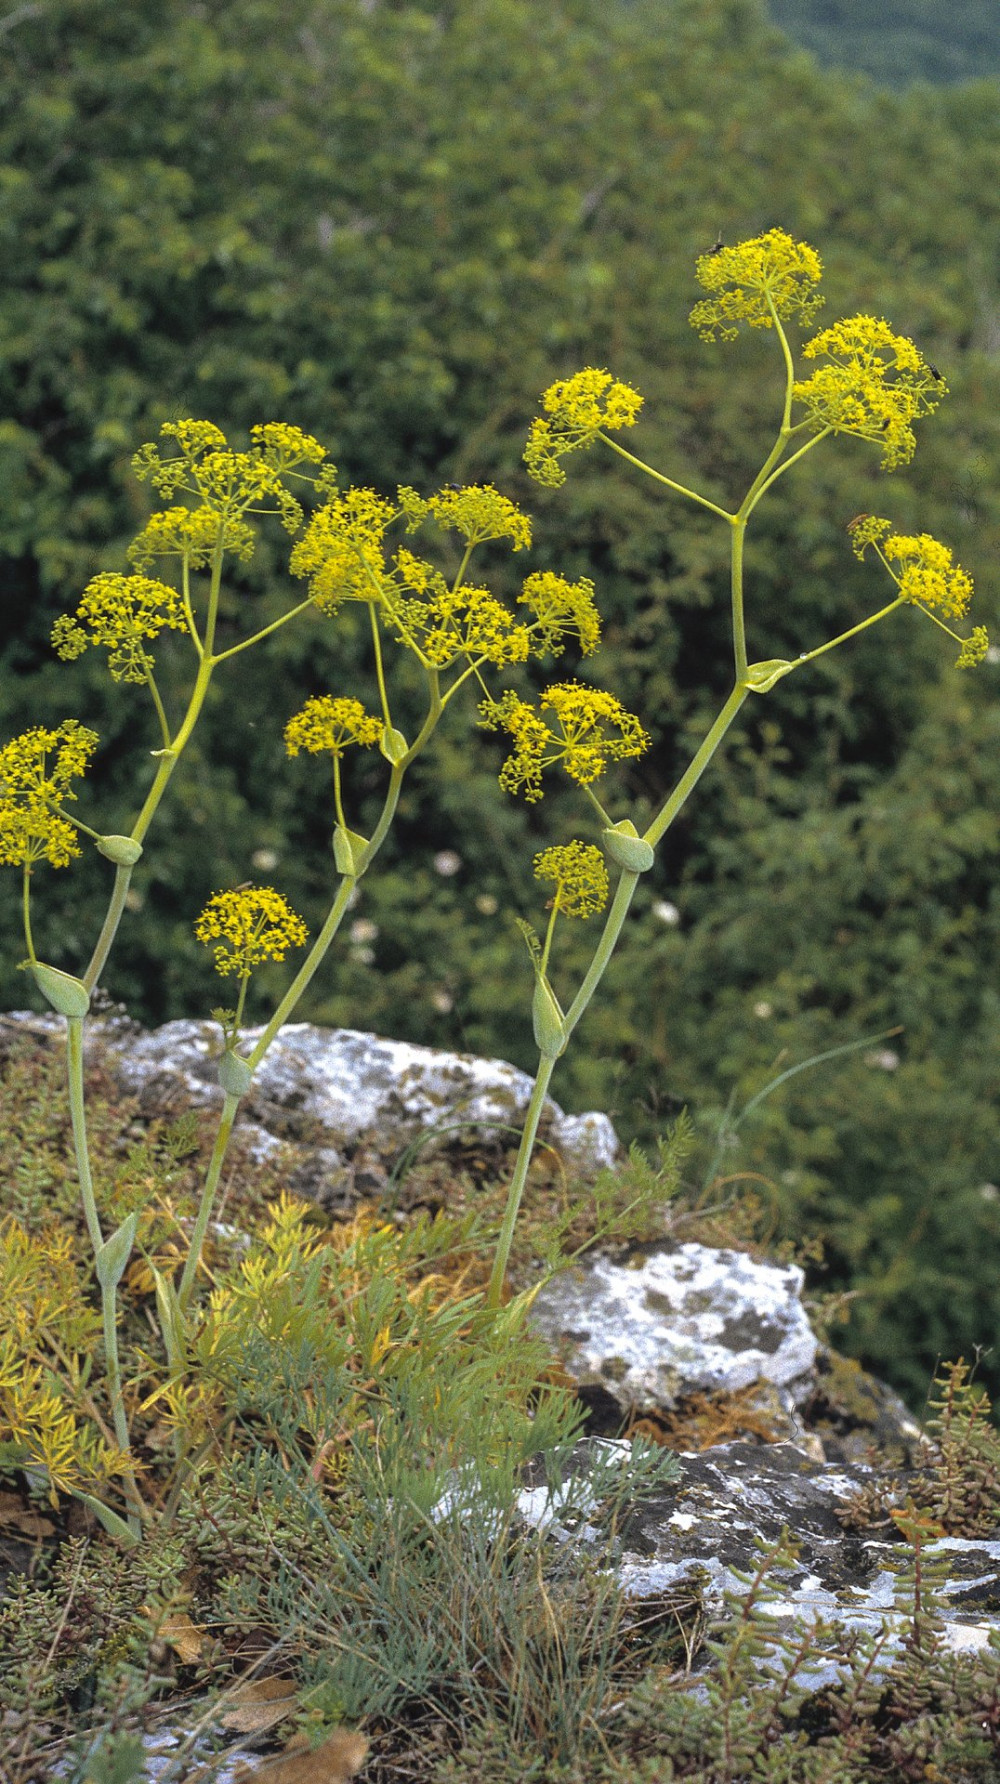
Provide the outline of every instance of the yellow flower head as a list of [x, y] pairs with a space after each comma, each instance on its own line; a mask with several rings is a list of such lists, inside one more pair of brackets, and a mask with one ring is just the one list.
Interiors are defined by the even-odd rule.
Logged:
[[523, 456], [530, 475], [544, 486], [557, 487], [566, 480], [559, 460], [573, 451], [591, 446], [601, 433], [616, 431], [635, 424], [643, 402], [641, 395], [631, 387], [614, 379], [607, 370], [590, 367], [552, 385], [542, 395], [542, 405], [547, 414], [532, 421], [527, 445]]
[[551, 903], [560, 913], [573, 918], [584, 918], [605, 908], [609, 891], [609, 880], [603, 853], [596, 846], [575, 840], [565, 845], [548, 848], [535, 856], [533, 873], [537, 879], [554, 881], [557, 886]]
[[485, 660], [497, 667], [527, 660], [531, 643], [530, 633], [488, 589], [465, 585], [452, 589], [433, 566], [402, 548], [394, 556], [394, 576], [385, 583], [383, 606], [386, 618], [402, 643], [416, 652], [425, 663], [439, 670], [460, 659]]
[[[177, 442], [179, 454], [163, 460], [156, 444], [147, 442], [132, 459], [133, 472], [141, 480], [149, 480], [161, 494], [169, 497], [182, 489], [195, 498], [198, 505], [214, 512], [225, 531], [250, 508], [278, 514], [287, 531], [295, 533], [302, 521], [302, 509], [283, 483], [283, 476], [301, 462], [319, 464], [327, 455], [318, 440], [285, 423], [258, 424], [251, 431], [253, 446], [249, 452], [232, 451], [222, 431], [207, 421], [183, 420], [164, 424], [160, 434]], [[226, 549], [238, 549], [227, 542]]]
[[487, 541], [510, 538], [514, 552], [531, 544], [531, 521], [513, 502], [499, 493], [493, 485], [473, 485], [444, 490], [424, 501], [409, 487], [401, 487], [398, 492], [399, 507], [407, 518], [407, 530], [412, 532], [425, 519], [431, 518], [442, 531], [458, 531], [471, 547]]
[[223, 976], [232, 974], [246, 979], [257, 966], [268, 960], [282, 961], [288, 948], [304, 946], [308, 936], [305, 924], [291, 909], [282, 895], [272, 888], [259, 887], [221, 892], [212, 897], [195, 923], [196, 938], [207, 946], [215, 942], [214, 957], [216, 969]]
[[891, 523], [886, 519], [866, 515], [851, 527], [854, 552], [861, 560], [869, 548], [874, 546], [905, 600], [937, 611], [948, 617], [961, 617], [967, 612], [973, 593], [972, 578], [954, 562], [951, 549], [929, 535], [906, 536], [891, 533]]
[[571, 584], [551, 571], [533, 573], [525, 581], [518, 602], [528, 607], [535, 617], [531, 630], [534, 636], [533, 654], [541, 654], [545, 651], [560, 652], [565, 638], [576, 638], [584, 655], [592, 654], [600, 642], [601, 621], [594, 600], [594, 584], [586, 578]]
[[825, 357], [828, 363], [818, 367], [809, 379], [794, 383], [793, 397], [806, 407], [813, 428], [851, 434], [880, 445], [882, 468], [890, 470], [910, 460], [916, 445], [912, 421], [933, 411], [948, 389], [943, 379], [936, 377], [911, 340], [895, 334], [884, 320], [862, 314], [839, 322], [814, 337], [802, 348], [805, 358]]
[[970, 637], [963, 642], [955, 666], [959, 668], [975, 667], [985, 659], [989, 646], [989, 637], [986, 627], [977, 626], [972, 629]]
[[[867, 549], [874, 547], [896, 584], [902, 598], [933, 613], [959, 619], [967, 613], [973, 594], [973, 579], [954, 561], [951, 549], [929, 535], [904, 536], [891, 533], [891, 523], [885, 519], [865, 514], [850, 526], [855, 554], [862, 559]], [[974, 667], [983, 660], [989, 647], [987, 628], [978, 625], [962, 643], [956, 667]]]
[[822, 262], [813, 248], [804, 242], [797, 242], [782, 229], [773, 229], [753, 239], [700, 256], [696, 264], [697, 281], [714, 296], [695, 305], [689, 319], [704, 340], [714, 341], [717, 331], [723, 340], [736, 339], [741, 320], [753, 328], [773, 328], [775, 315], [782, 320], [797, 317], [802, 324], [808, 323], [822, 305], [823, 299], [814, 289], [822, 275]]
[[299, 712], [287, 722], [284, 733], [287, 754], [292, 757], [302, 749], [310, 753], [329, 752], [338, 758], [349, 745], [376, 746], [385, 730], [382, 719], [368, 715], [360, 702], [354, 698], [324, 696], [310, 698]]
[[863, 560], [867, 549], [873, 545], [877, 546], [887, 533], [891, 532], [891, 521], [865, 513], [849, 524], [848, 529], [851, 536], [852, 548], [859, 560]]
[[278, 471], [284, 471], [302, 462], [320, 464], [326, 457], [326, 449], [313, 437], [296, 427], [283, 423], [255, 424], [251, 429], [251, 436], [264, 462]]
[[961, 617], [967, 612], [973, 593], [972, 578], [954, 562], [951, 550], [930, 535], [906, 536], [892, 534], [884, 540], [881, 550], [890, 567], [896, 565], [899, 572], [893, 571], [902, 596], [909, 601], [937, 611], [946, 617]]
[[182, 455], [187, 461], [194, 461], [206, 454], [228, 449], [228, 443], [225, 434], [214, 423], [189, 419], [182, 419], [175, 422], [164, 423], [161, 428], [161, 435], [176, 440]]
[[246, 561], [252, 556], [255, 540], [251, 527], [239, 517], [222, 518], [213, 508], [206, 506], [194, 509], [176, 506], [153, 514], [142, 531], [131, 543], [126, 554], [139, 570], [146, 570], [159, 556], [179, 556], [193, 569], [203, 568], [211, 561], [216, 545]]
[[[626, 711], [613, 695], [572, 682], [550, 686], [540, 699], [538, 711], [509, 690], [497, 701], [487, 699], [480, 704], [481, 721], [488, 730], [506, 729], [516, 746], [502, 767], [499, 778], [501, 787], [514, 794], [523, 787], [529, 803], [542, 798], [542, 769], [559, 763], [576, 783], [585, 787], [604, 774], [609, 762], [639, 756], [649, 747], [650, 739], [637, 718]], [[555, 726], [541, 715], [551, 711]]]
[[371, 489], [353, 488], [337, 493], [314, 514], [290, 558], [292, 574], [310, 578], [309, 591], [319, 610], [333, 614], [345, 599], [381, 602], [386, 571], [384, 544], [385, 531], [396, 514], [391, 505]]
[[51, 730], [39, 726], [20, 734], [0, 750], [0, 862], [16, 866], [44, 858], [54, 867], [62, 867], [81, 852], [73, 825], [60, 814], [59, 806], [77, 797], [69, 783], [84, 774], [97, 744], [97, 734], [70, 719]]
[[164, 583], [141, 576], [104, 573], [92, 579], [83, 593], [74, 616], [62, 615], [55, 621], [51, 643], [62, 660], [76, 659], [91, 645], [108, 647], [110, 672], [114, 680], [138, 683], [146, 682], [153, 660], [142, 641], [155, 638], [163, 628], [184, 629], [185, 621], [179, 595]]

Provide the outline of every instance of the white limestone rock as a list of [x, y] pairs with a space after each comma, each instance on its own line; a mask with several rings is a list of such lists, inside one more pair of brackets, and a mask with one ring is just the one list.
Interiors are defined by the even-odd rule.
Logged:
[[[522, 1125], [532, 1087], [531, 1076], [506, 1062], [391, 1040], [365, 1032], [299, 1023], [286, 1025], [267, 1052], [241, 1111], [241, 1121], [256, 1123], [262, 1156], [269, 1139], [307, 1139], [333, 1155], [376, 1137], [383, 1155], [398, 1151], [432, 1128], [463, 1123], [487, 1136]], [[177, 1020], [148, 1032], [120, 1019], [97, 1019], [87, 1024], [88, 1046], [106, 1056], [124, 1087], [145, 1106], [175, 1102], [207, 1107], [222, 1102], [215, 1062], [220, 1051], [220, 1027], [209, 1020]], [[541, 1132], [574, 1170], [591, 1175], [621, 1159], [622, 1150], [608, 1116], [595, 1112], [568, 1117], [551, 1098], [547, 1103]], [[23, 1020], [27, 1028], [49, 1032], [61, 1028], [61, 1018], [17, 1012], [7, 1021]], [[239, 1051], [247, 1054], [263, 1030], [246, 1029]]]
[[800, 1299], [804, 1273], [796, 1266], [759, 1263], [742, 1252], [690, 1243], [665, 1244], [620, 1264], [598, 1254], [559, 1274], [539, 1292], [531, 1312], [536, 1328], [558, 1351], [569, 1374], [581, 1385], [603, 1388], [626, 1412], [673, 1408], [680, 1397], [696, 1391], [733, 1393], [759, 1381], [793, 1391], [810, 1386], [818, 1346]]

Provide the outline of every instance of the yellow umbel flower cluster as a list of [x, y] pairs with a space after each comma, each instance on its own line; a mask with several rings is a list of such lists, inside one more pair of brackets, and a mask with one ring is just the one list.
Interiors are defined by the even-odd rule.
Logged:
[[774, 229], [730, 248], [720, 247], [697, 258], [696, 275], [703, 288], [715, 295], [694, 305], [689, 320], [705, 341], [714, 341], [717, 333], [724, 341], [737, 338], [739, 322], [745, 322], [752, 328], [773, 328], [775, 315], [782, 320], [797, 317], [801, 324], [809, 323], [824, 301], [814, 288], [822, 277], [822, 263], [816, 251], [805, 242], [797, 242], [782, 229]]
[[219, 942], [213, 951], [216, 970], [222, 975], [235, 974], [247, 979], [255, 968], [267, 960], [282, 961], [288, 948], [304, 946], [308, 936], [306, 926], [279, 892], [269, 887], [224, 891], [213, 896], [195, 923], [195, 935], [205, 945]]
[[530, 475], [543, 486], [558, 487], [566, 480], [559, 460], [577, 449], [590, 447], [599, 435], [635, 425], [644, 398], [633, 388], [615, 379], [604, 369], [588, 367], [566, 379], [555, 382], [543, 394], [541, 401], [546, 414], [532, 422], [523, 458]]
[[534, 874], [537, 879], [555, 882], [556, 889], [552, 899], [553, 908], [569, 918], [584, 918], [605, 908], [609, 891], [609, 879], [603, 854], [598, 847], [575, 840], [565, 845], [551, 847], [535, 855]]
[[[489, 699], [480, 703], [481, 722], [487, 730], [506, 730], [516, 746], [502, 767], [499, 778], [501, 787], [514, 794], [522, 788], [529, 803], [543, 797], [542, 770], [559, 762], [577, 785], [588, 786], [605, 772], [609, 762], [640, 756], [649, 746], [651, 740], [636, 716], [628, 712], [612, 694], [572, 682], [550, 686], [541, 697], [538, 711], [508, 689], [498, 701]], [[560, 729], [554, 730], [541, 713], [552, 712]]]
[[326, 450], [314, 437], [291, 425], [283, 423], [255, 424], [251, 429], [251, 436], [263, 461], [274, 470], [282, 473], [304, 462], [319, 465], [326, 457]]
[[953, 561], [953, 554], [949, 548], [929, 535], [908, 536], [893, 534], [885, 539], [882, 548], [885, 558], [898, 567], [898, 580], [901, 594], [908, 600], [936, 610], [949, 617], [962, 617], [967, 613], [973, 594], [972, 577]]
[[938, 611], [948, 617], [963, 617], [967, 612], [974, 592], [972, 578], [954, 561], [951, 549], [930, 535], [907, 536], [892, 533], [890, 521], [876, 516], [865, 516], [851, 528], [855, 556], [862, 560], [867, 550], [874, 547], [890, 572], [904, 599]]
[[821, 366], [807, 379], [794, 382], [793, 398], [804, 405], [814, 428], [849, 434], [880, 444], [882, 468], [890, 470], [909, 461], [916, 446], [912, 422], [934, 410], [947, 390], [946, 382], [930, 368], [911, 339], [895, 334], [886, 321], [865, 314], [839, 321], [804, 344], [804, 358], [826, 357], [829, 363]]
[[[856, 557], [863, 559], [867, 550], [874, 547], [897, 587], [901, 598], [929, 612], [932, 617], [963, 618], [968, 611], [974, 591], [972, 577], [955, 563], [950, 549], [932, 536], [923, 534], [913, 536], [893, 534], [889, 520], [866, 514], [851, 525], [852, 543]], [[952, 632], [962, 645], [956, 667], [973, 667], [983, 660], [989, 647], [989, 639], [986, 627], [976, 626], [965, 641]]]
[[513, 502], [499, 493], [493, 485], [471, 485], [444, 489], [440, 493], [425, 500], [409, 487], [403, 486], [398, 489], [399, 510], [407, 517], [409, 532], [428, 519], [432, 519], [442, 531], [457, 531], [470, 546], [504, 538], [510, 538], [514, 552], [531, 545], [531, 520]]
[[276, 513], [288, 532], [296, 533], [302, 521], [302, 509], [282, 481], [299, 463], [320, 464], [326, 451], [313, 437], [286, 423], [257, 424], [251, 431], [253, 446], [249, 452], [232, 451], [222, 431], [208, 421], [182, 420], [164, 424], [160, 434], [176, 442], [180, 453], [165, 460], [154, 442], [145, 444], [131, 461], [134, 473], [169, 498], [181, 490], [195, 498], [195, 510], [175, 508], [153, 517], [129, 552], [133, 562], [143, 567], [161, 553], [180, 554], [193, 568], [207, 564], [217, 544], [247, 560], [253, 554], [254, 532], [242, 517], [248, 511]]
[[497, 667], [527, 660], [533, 642], [530, 633], [487, 588], [465, 585], [452, 588], [433, 566], [402, 548], [395, 555], [393, 572], [387, 577], [383, 589], [383, 610], [401, 643], [412, 649], [426, 666], [440, 671], [462, 658], [485, 660]]
[[367, 714], [361, 702], [354, 698], [325, 696], [310, 697], [298, 713], [287, 722], [284, 732], [286, 752], [292, 758], [302, 749], [310, 753], [329, 752], [338, 758], [349, 745], [376, 746], [383, 735], [384, 725], [382, 719]]
[[309, 592], [320, 610], [332, 615], [346, 598], [380, 602], [386, 570], [384, 535], [397, 512], [391, 504], [370, 488], [352, 488], [335, 494], [311, 519], [291, 555], [290, 566], [293, 575], [310, 578]]
[[64, 802], [77, 798], [69, 783], [84, 774], [98, 742], [97, 734], [71, 719], [52, 729], [34, 727], [14, 738], [0, 752], [0, 862], [16, 866], [45, 858], [53, 867], [62, 867], [81, 852], [73, 825], [58, 810]]
[[128, 548], [126, 556], [141, 570], [147, 569], [158, 556], [179, 556], [190, 568], [199, 569], [210, 563], [217, 545], [245, 562], [253, 555], [255, 538], [252, 528], [239, 516], [222, 517], [213, 507], [205, 506], [192, 510], [179, 505], [154, 513]]
[[959, 668], [975, 667], [984, 660], [989, 649], [989, 637], [987, 629], [983, 626], [975, 626], [968, 638], [963, 641], [955, 666]]
[[544, 650], [559, 653], [567, 637], [576, 639], [584, 655], [592, 654], [600, 643], [601, 621], [594, 599], [594, 584], [586, 577], [572, 584], [551, 571], [533, 573], [525, 581], [517, 603], [526, 605], [535, 617], [531, 630], [535, 636], [537, 654]]
[[109, 669], [114, 681], [145, 683], [153, 661], [143, 642], [156, 638], [164, 628], [183, 629], [186, 624], [179, 595], [164, 583], [141, 576], [104, 573], [90, 580], [73, 615], [62, 615], [54, 623], [51, 643], [62, 660], [75, 660], [90, 646], [104, 645], [109, 651]]

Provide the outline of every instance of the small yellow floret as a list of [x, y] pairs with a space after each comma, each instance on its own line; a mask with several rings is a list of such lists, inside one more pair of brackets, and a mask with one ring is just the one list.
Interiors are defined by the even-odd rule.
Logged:
[[603, 853], [595, 846], [574, 840], [567, 844], [548, 848], [535, 856], [534, 871], [535, 878], [553, 881], [557, 884], [552, 903], [559, 912], [571, 918], [584, 918], [605, 908], [609, 891], [609, 880]]
[[773, 328], [775, 314], [781, 320], [797, 317], [801, 324], [810, 321], [824, 301], [814, 290], [822, 275], [822, 263], [816, 251], [806, 243], [796, 241], [782, 229], [774, 229], [732, 247], [704, 254], [696, 261], [696, 275], [703, 288], [716, 295], [695, 305], [688, 318], [704, 340], [713, 341], [717, 332], [724, 341], [736, 338], [741, 320], [753, 328]]
[[280, 893], [269, 886], [220, 892], [212, 897], [195, 923], [195, 937], [205, 945], [220, 944], [213, 949], [216, 969], [223, 976], [233, 974], [246, 979], [256, 967], [267, 960], [282, 961], [288, 948], [304, 946], [308, 936], [308, 929]]
[[251, 436], [266, 462], [281, 470], [300, 463], [321, 463], [327, 456], [325, 448], [312, 436], [305, 433], [297, 427], [283, 423], [255, 424], [251, 429]]
[[[230, 450], [225, 436], [213, 423], [185, 420], [163, 424], [161, 434], [178, 442], [180, 455], [163, 460], [156, 444], [147, 442], [132, 460], [133, 471], [140, 480], [149, 480], [161, 494], [169, 497], [182, 489], [216, 515], [226, 537], [225, 550], [240, 549], [227, 535], [247, 510], [276, 513], [288, 532], [296, 532], [302, 521], [302, 508], [282, 482], [285, 473], [302, 462], [318, 464], [327, 456], [319, 442], [298, 428], [285, 423], [258, 424], [250, 431], [254, 444], [249, 453]], [[253, 538], [245, 524], [239, 539]]]
[[425, 664], [440, 670], [463, 658], [471, 662], [486, 661], [498, 667], [527, 660], [531, 643], [530, 633], [488, 589], [464, 584], [453, 590], [434, 567], [401, 547], [394, 557], [394, 580], [386, 582], [383, 605], [387, 622], [394, 628], [401, 642], [418, 654]]
[[852, 548], [859, 560], [863, 560], [867, 549], [873, 545], [878, 546], [880, 542], [891, 530], [891, 522], [887, 519], [865, 514], [849, 524], [848, 530], [851, 536]]
[[368, 747], [377, 745], [384, 731], [384, 720], [367, 714], [360, 701], [347, 697], [335, 698], [326, 695], [310, 698], [299, 712], [287, 722], [284, 733], [286, 752], [293, 757], [301, 749], [311, 753], [329, 752], [338, 758], [349, 745]]

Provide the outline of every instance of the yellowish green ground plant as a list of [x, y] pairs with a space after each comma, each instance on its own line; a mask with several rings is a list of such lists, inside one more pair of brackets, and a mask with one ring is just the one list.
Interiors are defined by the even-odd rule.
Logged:
[[[938, 405], [945, 383], [912, 343], [870, 315], [847, 318], [804, 342], [807, 375], [798, 377], [787, 324], [808, 325], [819, 307], [820, 260], [813, 248], [776, 231], [700, 258], [696, 274], [708, 294], [691, 314], [705, 340], [733, 338], [741, 325], [772, 331], [783, 358], [786, 390], [776, 438], [737, 508], [729, 510], [644, 463], [612, 436], [637, 423], [643, 399], [605, 370], [589, 368], [549, 387], [525, 452], [529, 472], [545, 486], [562, 483], [564, 457], [602, 443], [670, 493], [710, 511], [729, 534], [734, 685], [705, 739], [641, 836], [629, 815], [613, 819], [594, 788], [613, 764], [639, 757], [649, 745], [643, 724], [610, 693], [576, 680], [555, 681], [532, 702], [511, 688], [490, 691], [490, 675], [573, 647], [590, 656], [600, 639], [593, 585], [544, 570], [529, 573], [513, 607], [469, 577], [475, 552], [502, 542], [518, 553], [532, 543], [529, 517], [491, 485], [450, 486], [427, 498], [405, 485], [390, 499], [368, 488], [343, 488], [319, 441], [283, 422], [256, 426], [249, 450], [238, 450], [208, 421], [179, 421], [162, 429], [169, 453], [150, 443], [137, 454], [133, 468], [164, 500], [129, 548], [130, 571], [97, 575], [53, 633], [62, 658], [102, 647], [115, 681], [146, 688], [159, 732], [152, 776], [129, 832], [108, 834], [71, 810], [98, 737], [76, 719], [30, 729], [0, 750], [0, 861], [22, 869], [26, 965], [43, 995], [66, 1020], [70, 1105], [79, 1184], [99, 1289], [115, 1453], [127, 1516], [89, 1500], [109, 1531], [136, 1543], [154, 1518], [133, 1469], [118, 1347], [117, 1291], [136, 1242], [138, 1209], [106, 1233], [95, 1200], [84, 1107], [83, 1024], [126, 911], [129, 888], [171, 778], [193, 735], [216, 671], [310, 610], [334, 625], [347, 602], [366, 608], [380, 703], [375, 714], [343, 690], [311, 697], [286, 723], [286, 750], [326, 758], [331, 779], [333, 869], [329, 909], [314, 939], [276, 887], [221, 888], [197, 918], [196, 931], [236, 990], [233, 1006], [214, 1010], [223, 1037], [217, 1072], [225, 1099], [181, 1274], [150, 1265], [173, 1393], [215, 1316], [195, 1304], [203, 1249], [237, 1112], [268, 1049], [305, 995], [393, 822], [406, 774], [465, 685], [480, 693], [480, 722], [512, 739], [500, 784], [538, 801], [547, 769], [559, 766], [579, 789], [598, 840], [577, 839], [538, 852], [534, 872], [551, 890], [545, 940], [524, 924], [534, 968], [533, 1018], [540, 1058], [484, 1307], [498, 1321], [514, 1230], [550, 1077], [605, 973], [640, 878], [750, 693], [764, 698], [782, 679], [904, 607], [913, 607], [959, 643], [959, 665], [972, 666], [987, 650], [983, 627], [962, 638], [948, 624], [968, 609], [972, 583], [937, 539], [894, 533], [890, 521], [865, 514], [851, 524], [854, 550], [875, 555], [895, 588], [889, 603], [796, 660], [747, 656], [743, 544], [756, 509], [781, 476], [823, 442], [846, 434], [876, 447], [887, 471], [907, 461], [915, 448], [914, 424]], [[67, 868], [88, 840], [115, 868], [107, 912], [89, 962], [76, 976], [54, 968], [37, 951], [31, 920], [31, 881], [38, 864]], [[294, 538], [288, 568], [307, 583], [305, 596], [270, 624], [220, 648], [226, 568], [248, 559], [270, 515]], [[581, 920], [603, 909], [610, 894], [609, 867], [619, 876], [594, 957], [565, 1008], [551, 971], [559, 916]], [[383, 806], [369, 837], [353, 828], [344, 759], [354, 749], [379, 750], [386, 766]], [[251, 1046], [243, 1039], [248, 990], [255, 969], [301, 948], [306, 956]], [[160, 694], [152, 646], [165, 630], [181, 634], [190, 653], [191, 675], [185, 710], [171, 714]], [[417, 667], [425, 692], [425, 716], [411, 741], [394, 722], [395, 652]], [[431, 555], [418, 555], [408, 541], [429, 538]]]

